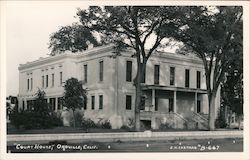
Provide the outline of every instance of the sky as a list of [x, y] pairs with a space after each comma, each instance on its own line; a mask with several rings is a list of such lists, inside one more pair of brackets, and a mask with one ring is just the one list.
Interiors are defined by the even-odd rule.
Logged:
[[[48, 48], [49, 38], [50, 34], [58, 30], [60, 26], [70, 25], [74, 22], [79, 20], [73, 16], [75, 16], [78, 8], [83, 9], [87, 7], [90, 2], [87, 3], [82, 1], [6, 1], [6, 15], [6, 29], [7, 27], [6, 36], [6, 52], [7, 84], [6, 88], [7, 88], [6, 96], [12, 95], [15, 96], [18, 94], [19, 82], [19, 75], [18, 68], [19, 64], [23, 64], [29, 61], [33, 61], [38, 59], [41, 57], [46, 57], [50, 52]], [[170, 49], [169, 52], [172, 52], [176, 49]], [[112, 2], [111, 5], [115, 5]]]
[[27, 1], [29, 2], [21, 1], [8, 1], [6, 5], [6, 25], [7, 30], [6, 35], [6, 53], [7, 83], [7, 89], [6, 96], [11, 95], [15, 96], [18, 94], [19, 82], [19, 75], [18, 68], [19, 64], [23, 64], [29, 61], [34, 61], [40, 57], [44, 57], [48, 56], [49, 52], [48, 46], [49, 40], [49, 35], [54, 32], [58, 30], [60, 26], [70, 25], [79, 19], [73, 17], [76, 15], [77, 8], [86, 8], [86, 5], [76, 1], [71, 2], [67, 3], [58, 1], [59, 2], [53, 2], [45, 1], [41, 2], [35, 1]]
[[[7, 89], [6, 96], [12, 95], [13, 96], [17, 96], [19, 88], [19, 73], [18, 68], [19, 64], [22, 64], [39, 59], [40, 57], [44, 57], [49, 56], [50, 50], [48, 49], [49, 37], [52, 33], [58, 30], [61, 26], [70, 25], [74, 22], [78, 22], [78, 19], [74, 17], [76, 16], [77, 8], [83, 9], [89, 7], [86, 3], [78, 1], [69, 1], [71, 2], [63, 1], [7, 1], [6, 10], [6, 25], [7, 30], [6, 35], [6, 57], [7, 79]], [[156, 37], [151, 37], [150, 39], [154, 39]], [[150, 42], [147, 44], [151, 44]]]

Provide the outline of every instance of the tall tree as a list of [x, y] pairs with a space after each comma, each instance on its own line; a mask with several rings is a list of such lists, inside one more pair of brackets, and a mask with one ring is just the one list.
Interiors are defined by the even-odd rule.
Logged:
[[[177, 21], [175, 14], [177, 14], [177, 7], [172, 7], [156, 6], [152, 7], [146, 6], [121, 6], [115, 7], [109, 6], [104, 8], [96, 7], [91, 7], [87, 10], [79, 10], [77, 14], [79, 17], [82, 24], [91, 30], [97, 31], [103, 35], [105, 42], [111, 42], [116, 44], [116, 48], [117, 54], [124, 49], [129, 48], [133, 50], [137, 61], [137, 71], [136, 76], [134, 80], [134, 84], [136, 89], [135, 108], [135, 127], [138, 132], [140, 129], [140, 111], [141, 99], [142, 91], [141, 84], [144, 80], [145, 71], [147, 62], [150, 57], [158, 47], [160, 47], [165, 44], [166, 45], [168, 41], [164, 42], [165, 36], [162, 36], [163, 24], [167, 25], [171, 22]], [[150, 43], [149, 48], [146, 47]]]
[[64, 104], [67, 108], [72, 110], [73, 112], [73, 122], [74, 128], [76, 123], [75, 120], [75, 111], [78, 107], [78, 109], [82, 108], [85, 100], [87, 100], [86, 97], [87, 92], [86, 90], [82, 88], [82, 84], [75, 78], [71, 78], [67, 80], [64, 86], [65, 91], [63, 99]]
[[[225, 76], [225, 80], [223, 81], [221, 89], [222, 93], [222, 103], [223, 107], [228, 109], [236, 113], [238, 118], [238, 122], [240, 122], [240, 119], [243, 114], [243, 54], [239, 54], [241, 55], [238, 55], [238, 59], [232, 62], [229, 66]], [[230, 126], [230, 121], [229, 124]]]
[[92, 44], [97, 47], [98, 43], [96, 39], [93, 35], [91, 31], [87, 29], [83, 26], [75, 23], [76, 24], [61, 27], [57, 32], [51, 34], [50, 37], [50, 42], [49, 47], [51, 50], [51, 54], [52, 56], [56, 54], [61, 53], [65, 51], [73, 51], [71, 52], [83, 51], [87, 49], [88, 48], [88, 44]]
[[168, 30], [164, 33], [166, 34], [175, 38], [175, 39], [184, 43], [184, 48], [194, 53], [202, 59], [205, 69], [207, 90], [209, 106], [209, 127], [211, 131], [215, 129], [214, 121], [215, 123], [215, 100], [218, 89], [220, 85], [223, 81], [225, 74], [228, 70], [233, 61], [238, 61], [238, 55], [242, 54], [242, 44], [243, 38], [242, 23], [242, 13], [243, 15], [242, 7], [238, 6], [216, 7], [213, 8], [209, 7], [200, 6], [198, 7], [184, 7], [183, 10], [180, 23], [173, 23], [171, 24], [179, 28], [178, 30]]
[[[141, 82], [143, 82], [147, 62], [150, 57], [158, 47], [162, 47], [168, 44], [168, 40], [165, 41], [166, 35], [163, 36], [162, 31], [168, 24], [176, 22], [176, 24], [179, 20], [176, 15], [178, 12], [178, 7], [174, 7], [156, 6], [152, 7], [146, 6], [110, 6], [102, 7], [92, 6], [85, 10], [79, 9], [77, 13], [80, 20], [81, 25], [92, 32], [98, 32], [102, 43], [116, 43], [115, 50], [117, 54], [124, 49], [130, 48], [134, 51], [134, 55], [137, 60], [137, 72], [136, 76], [134, 80], [134, 84], [136, 89], [135, 108], [135, 126], [137, 131], [141, 130], [140, 129], [140, 110], [142, 90], [141, 86]], [[147, 45], [151, 47], [146, 48]]]

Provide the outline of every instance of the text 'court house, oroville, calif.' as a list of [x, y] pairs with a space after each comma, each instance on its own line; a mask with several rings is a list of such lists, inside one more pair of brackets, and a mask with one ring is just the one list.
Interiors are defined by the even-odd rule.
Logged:
[[[35, 94], [39, 88], [46, 93], [45, 97], [53, 110], [60, 114], [64, 108], [62, 104], [62, 98], [64, 94], [64, 82], [69, 78], [74, 77], [81, 81], [83, 86], [87, 91], [87, 99], [81, 109], [84, 113], [84, 118], [89, 118], [96, 122], [104, 120], [110, 121], [112, 128], [119, 128], [124, 125], [128, 125], [135, 120], [135, 87], [132, 82], [136, 75], [137, 66], [136, 58], [133, 58], [133, 53], [129, 50], [121, 52], [119, 56], [114, 57], [113, 45], [108, 45], [97, 47], [83, 51], [85, 53], [74, 53], [66, 52], [58, 55], [45, 58], [41, 58], [35, 61], [19, 65], [19, 93], [18, 98], [19, 106], [19, 110], [31, 109], [35, 98]], [[141, 124], [147, 128], [158, 129], [162, 123], [167, 123], [174, 128], [198, 128], [203, 129], [207, 128], [208, 120], [208, 104], [205, 73], [204, 67], [201, 59], [192, 55], [183, 55], [171, 53], [157, 52], [152, 55], [147, 63], [144, 83], [141, 84], [143, 92], [141, 105], [140, 118]], [[215, 115], [220, 105], [220, 92], [217, 92]]]

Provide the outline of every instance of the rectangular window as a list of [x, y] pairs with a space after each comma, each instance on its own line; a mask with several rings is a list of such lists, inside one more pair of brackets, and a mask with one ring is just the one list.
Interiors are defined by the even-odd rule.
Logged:
[[197, 81], [196, 79], [197, 83], [196, 81], [197, 87], [198, 88], [200, 88], [200, 84], [201, 76], [201, 72], [199, 71], [198, 70], [196, 76], [197, 74]]
[[169, 98], [169, 112], [173, 112], [174, 111], [174, 107], [173, 98]]
[[145, 110], [145, 103], [146, 99], [145, 96], [141, 96], [141, 99], [140, 110]]
[[54, 87], [54, 74], [52, 74], [52, 87]]
[[126, 66], [126, 80], [127, 82], [131, 82], [132, 80], [132, 61], [127, 61]]
[[63, 102], [63, 98], [61, 97], [58, 98], [57, 109], [60, 110], [63, 108], [63, 106], [62, 108]]
[[174, 85], [175, 83], [175, 67], [170, 67], [170, 85]]
[[187, 69], [185, 71], [185, 87], [189, 87], [189, 81], [190, 75], [190, 71], [191, 70]]
[[159, 84], [160, 70], [160, 66], [159, 65], [155, 65], [154, 68], [154, 84]]
[[27, 90], [29, 90], [29, 79], [27, 79]]
[[87, 72], [87, 65], [84, 65], [84, 82], [87, 83], [87, 75], [88, 77]]
[[44, 88], [44, 76], [42, 76], [42, 88]]
[[33, 78], [31, 78], [30, 80], [31, 86], [30, 88], [32, 91], [33, 87]]
[[46, 75], [46, 89], [48, 86], [48, 75]]
[[25, 108], [25, 102], [24, 100], [22, 106], [23, 104], [22, 109], [23, 111]]
[[103, 95], [99, 95], [99, 108], [100, 110], [103, 109]]
[[201, 111], [201, 104], [200, 100], [197, 100], [197, 113], [200, 113]]
[[131, 110], [132, 106], [132, 96], [130, 95], [126, 95], [126, 110]]
[[49, 103], [53, 111], [54, 111], [56, 106], [55, 105], [55, 98], [50, 98], [49, 101]]
[[158, 111], [158, 97], [155, 97], [155, 111]]
[[103, 81], [103, 61], [100, 61], [99, 64], [99, 81]]
[[87, 110], [87, 97], [85, 97], [83, 102], [83, 106], [84, 110]]
[[62, 72], [60, 72], [60, 85], [62, 85]]
[[32, 107], [32, 103], [31, 100], [28, 100], [27, 103], [27, 110], [30, 111]]
[[93, 111], [95, 108], [95, 96], [91, 96], [91, 107]]

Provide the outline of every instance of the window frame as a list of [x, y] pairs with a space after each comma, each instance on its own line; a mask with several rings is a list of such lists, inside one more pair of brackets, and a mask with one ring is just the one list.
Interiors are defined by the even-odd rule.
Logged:
[[99, 110], [103, 110], [103, 95], [99, 95]]
[[132, 82], [132, 76], [133, 70], [132, 72], [133, 66], [133, 61], [129, 60], [127, 60], [126, 63], [126, 82]]
[[[176, 68], [175, 70], [176, 67], [172, 66], [170, 66], [170, 86], [174, 86], [175, 84], [175, 74], [176, 70], [175, 72]], [[173, 73], [172, 71], [173, 68]]]
[[[125, 110], [132, 110], [132, 95], [127, 94], [125, 100]], [[129, 99], [129, 104], [128, 102]]]
[[154, 84], [155, 84], [159, 85], [160, 83], [160, 65], [159, 64], [155, 64], [154, 67]]
[[[196, 88], [199, 89], [201, 88], [201, 71], [196, 71]], [[198, 75], [199, 72], [199, 77]]]
[[83, 65], [83, 71], [84, 69], [83, 73], [84, 71], [84, 75], [83, 79], [84, 83], [87, 83], [88, 81], [88, 65], [86, 64]]
[[48, 88], [49, 84], [49, 77], [50, 76], [46, 75], [46, 88]]
[[185, 87], [188, 88], [190, 87], [190, 69], [185, 69]]
[[104, 80], [104, 60], [100, 60], [99, 63], [99, 82], [103, 82]]
[[169, 106], [168, 111], [169, 113], [174, 112], [174, 98], [169, 98]]
[[95, 95], [92, 95], [91, 98], [91, 110], [95, 110]]
[[51, 80], [52, 78], [52, 82], [51, 86], [54, 87], [54, 73], [52, 73]]

